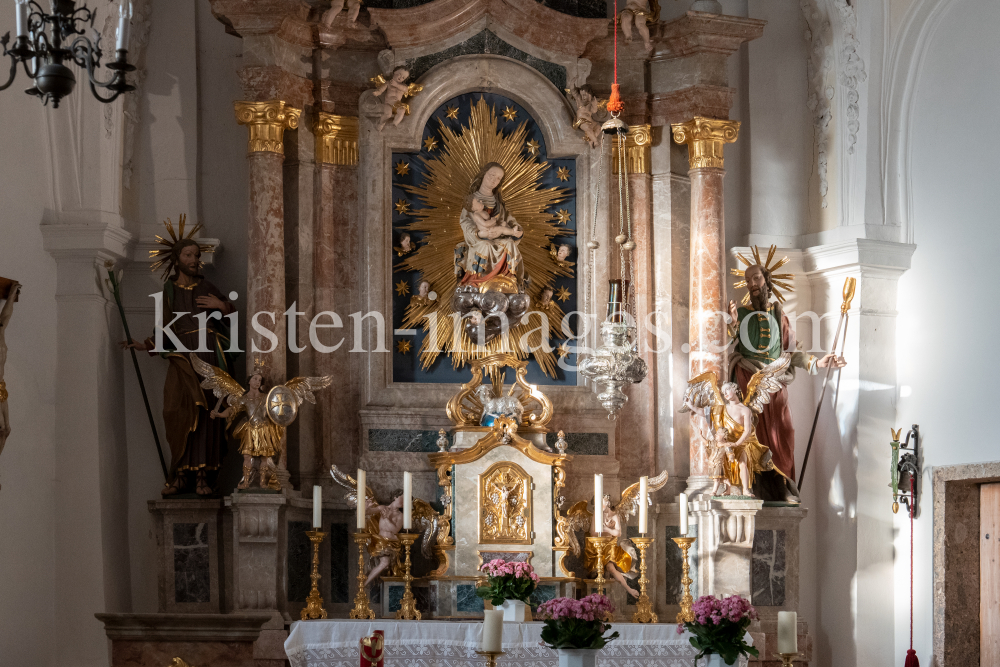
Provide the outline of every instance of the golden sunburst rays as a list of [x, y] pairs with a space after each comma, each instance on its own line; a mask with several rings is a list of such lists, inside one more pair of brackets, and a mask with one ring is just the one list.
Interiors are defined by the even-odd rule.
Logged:
[[[170, 239], [157, 235], [155, 236], [157, 243], [164, 247], [149, 251], [149, 258], [153, 261], [151, 265], [151, 271], [156, 272], [159, 268], [164, 267], [162, 278], [166, 279], [173, 268], [174, 264], [172, 253], [174, 245], [182, 239], [191, 239], [204, 227], [199, 222], [185, 234], [186, 214], [180, 214], [176, 233], [172, 222], [169, 218], [163, 222], [166, 230], [169, 235]], [[199, 248], [202, 253], [214, 252], [214, 247], [207, 244], [199, 244]]]
[[[496, 108], [481, 97], [471, 107], [468, 123], [454, 130], [439, 119], [442, 144], [437, 156], [418, 156], [426, 171], [421, 184], [402, 186], [421, 206], [410, 213], [416, 220], [405, 225], [407, 229], [423, 232], [424, 243], [402, 262], [398, 270], [419, 272], [422, 279], [430, 282], [441, 297], [431, 304], [412, 304], [406, 308], [402, 328], [422, 327], [432, 334], [425, 337], [420, 350], [421, 365], [425, 370], [431, 367], [442, 352], [450, 356], [454, 369], [476, 359], [503, 351], [524, 360], [532, 351], [544, 373], [555, 378], [557, 358], [551, 346], [541, 347], [542, 337], [540, 317], [529, 314], [527, 321], [512, 322], [507, 336], [498, 336], [481, 348], [464, 333], [464, 327], [456, 331], [450, 300], [457, 283], [454, 269], [455, 246], [464, 241], [459, 219], [471, 183], [484, 164], [498, 161], [505, 169], [502, 193], [508, 211], [524, 229], [524, 235], [518, 245], [531, 285], [529, 292], [533, 304], [538, 304], [542, 288], [559, 276], [573, 277], [572, 269], [552, 263], [548, 250], [551, 240], [566, 232], [557, 225], [555, 214], [548, 210], [569, 197], [570, 191], [560, 188], [542, 188], [539, 183], [549, 165], [522, 151], [529, 133], [527, 120], [508, 133], [500, 132]], [[552, 304], [546, 312], [549, 334], [561, 337], [562, 310]]]
[[[737, 259], [747, 267], [754, 265], [760, 265], [771, 274], [771, 291], [779, 302], [784, 303], [786, 299], [781, 290], [794, 291], [794, 288], [790, 282], [793, 278], [793, 274], [789, 273], [775, 274], [776, 270], [788, 263], [788, 257], [783, 257], [772, 265], [772, 261], [777, 250], [776, 245], [770, 245], [766, 260], [762, 261], [758, 245], [751, 248], [754, 262], [747, 258], [741, 253], [737, 254]], [[748, 287], [745, 278], [745, 270], [731, 269], [733, 275], [743, 278], [733, 286], [737, 289]], [[748, 290], [741, 302], [745, 306], [750, 304], [750, 295]]]

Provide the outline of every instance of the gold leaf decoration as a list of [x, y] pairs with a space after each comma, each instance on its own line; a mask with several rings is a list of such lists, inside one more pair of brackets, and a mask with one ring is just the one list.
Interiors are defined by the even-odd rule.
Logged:
[[[519, 359], [527, 359], [530, 349], [542, 370], [551, 377], [556, 377], [556, 354], [550, 346], [541, 347], [543, 328], [552, 337], [564, 338], [561, 328], [564, 312], [552, 301], [542, 313], [535, 310], [544, 287], [551, 286], [557, 276], [573, 277], [572, 268], [552, 262], [548, 250], [553, 238], [566, 234], [548, 209], [568, 198], [570, 191], [560, 188], [541, 188], [540, 182], [549, 165], [522, 151], [529, 133], [527, 120], [508, 133], [498, 130], [497, 108], [481, 98], [472, 104], [468, 124], [454, 131], [439, 120], [442, 149], [436, 157], [418, 157], [424, 164], [426, 174], [421, 184], [401, 186], [421, 208], [411, 211], [416, 220], [405, 225], [407, 229], [423, 232], [424, 242], [396, 270], [416, 271], [434, 286], [440, 297], [429, 304], [412, 304], [407, 307], [401, 328], [422, 328], [433, 333], [425, 337], [420, 350], [421, 365], [425, 370], [431, 367], [442, 352], [450, 356], [454, 368], [460, 368], [471, 361], [501, 352], [515, 355]], [[499, 335], [481, 348], [462, 330], [455, 332], [451, 297], [457, 284], [454, 268], [454, 248], [464, 240], [459, 220], [471, 182], [487, 162], [498, 162], [506, 169], [501, 191], [508, 211], [525, 231], [518, 246], [531, 284], [529, 290], [533, 309], [519, 323], [512, 322], [507, 336]]]

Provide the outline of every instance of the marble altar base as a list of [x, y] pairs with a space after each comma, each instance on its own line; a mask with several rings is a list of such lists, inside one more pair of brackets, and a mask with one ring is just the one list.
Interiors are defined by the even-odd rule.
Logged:
[[[483, 619], [484, 600], [476, 595], [476, 588], [483, 583], [484, 577], [452, 576], [429, 578], [417, 578], [411, 584], [418, 609], [425, 619]], [[532, 607], [555, 597], [577, 597], [576, 591], [583, 587], [583, 580], [560, 577], [542, 577], [531, 600]], [[394, 619], [405, 589], [403, 577], [383, 577], [381, 583], [381, 594], [379, 606], [371, 606], [381, 618]]]

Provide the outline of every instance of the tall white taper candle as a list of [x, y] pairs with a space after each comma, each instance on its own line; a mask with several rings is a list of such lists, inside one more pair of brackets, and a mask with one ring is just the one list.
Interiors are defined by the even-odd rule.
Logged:
[[131, 0], [124, 2], [119, 7], [120, 12], [119, 19], [116, 46], [116, 50], [128, 50], [128, 45], [130, 24], [130, 20], [132, 16], [132, 5]]
[[793, 611], [778, 611], [778, 653], [792, 654], [797, 653], [797, 613]]
[[359, 469], [357, 471], [357, 504], [356, 527], [359, 532], [363, 532], [366, 524], [366, 471]]
[[603, 532], [603, 474], [595, 474], [594, 484], [595, 492], [595, 500], [594, 531], [597, 536], [601, 536]]
[[504, 611], [499, 609], [492, 610], [484, 610], [484, 616], [482, 646], [482, 651], [487, 652], [498, 652], [502, 651], [503, 618]]
[[689, 526], [687, 497], [686, 493], [679, 493], [680, 519], [680, 536], [685, 538], [688, 534]]
[[314, 529], [320, 529], [322, 525], [322, 487], [318, 485], [314, 485], [313, 492], [313, 508], [312, 525]]
[[16, 4], [16, 28], [18, 37], [27, 36], [28, 32], [28, 18], [30, 13], [30, 9], [28, 5], [28, 0], [15, 0]]
[[639, 495], [638, 528], [641, 535], [645, 535], [648, 531], [648, 477], [644, 476], [640, 478]]
[[409, 472], [404, 472], [403, 499], [404, 497], [403, 514], [403, 529], [407, 531], [411, 530], [412, 520], [412, 474]]

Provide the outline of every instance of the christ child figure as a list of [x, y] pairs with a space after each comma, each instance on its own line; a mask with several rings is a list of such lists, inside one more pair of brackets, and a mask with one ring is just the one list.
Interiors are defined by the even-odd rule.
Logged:
[[710, 495], [715, 496], [720, 495], [720, 486], [722, 490], [721, 495], [727, 495], [731, 487], [727, 474], [727, 470], [735, 460], [733, 452], [733, 444], [729, 440], [730, 433], [728, 429], [724, 427], [715, 430], [714, 439], [710, 445], [711, 450], [710, 461], [711, 477], [715, 481]]
[[401, 101], [409, 93], [410, 87], [406, 82], [410, 75], [410, 71], [402, 67], [396, 69], [388, 80], [376, 88], [373, 94], [377, 97], [384, 95], [383, 100], [384, 104], [382, 110], [378, 130], [383, 130], [389, 119], [393, 119], [393, 125], [398, 126], [409, 109], [409, 105]]

